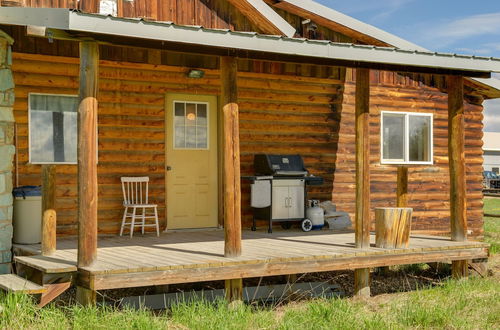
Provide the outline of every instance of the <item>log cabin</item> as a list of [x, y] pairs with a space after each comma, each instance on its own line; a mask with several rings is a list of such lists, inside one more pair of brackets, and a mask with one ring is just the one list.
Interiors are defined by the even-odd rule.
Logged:
[[[466, 276], [469, 266], [488, 257], [488, 245], [480, 242], [483, 234], [482, 209], [482, 101], [500, 97], [500, 84], [490, 79], [492, 72], [500, 72], [499, 59], [432, 52], [312, 1], [296, 0], [132, 0], [101, 1], [93, 0], [0, 1], [1, 110], [0, 115], [0, 259], [3, 274], [11, 271], [12, 185], [42, 185], [43, 236], [41, 245], [14, 246], [17, 273], [47, 288], [41, 299], [47, 301], [67, 288], [64, 283], [76, 285], [80, 303], [94, 303], [98, 290], [225, 279], [228, 300], [240, 298], [243, 278], [349, 269], [355, 269], [355, 293], [369, 296], [369, 272], [374, 267], [423, 262], [451, 261], [454, 277]], [[325, 178], [322, 185], [309, 188], [310, 198], [331, 201], [355, 219], [351, 233], [285, 231], [269, 235], [258, 227], [256, 232], [248, 231], [252, 218], [249, 186], [240, 177], [253, 174], [254, 154], [300, 154], [311, 174]], [[157, 204], [162, 235], [138, 234], [132, 238], [118, 236], [124, 211], [121, 177], [149, 177], [149, 200]], [[410, 246], [402, 249], [385, 249], [374, 246], [375, 207], [412, 207]], [[189, 105], [204, 122], [191, 128], [174, 123], [180, 103], [183, 123]]]

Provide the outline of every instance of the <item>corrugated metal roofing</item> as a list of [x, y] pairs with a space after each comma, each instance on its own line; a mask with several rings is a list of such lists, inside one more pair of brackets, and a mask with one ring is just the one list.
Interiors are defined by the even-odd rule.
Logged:
[[[427, 49], [388, 32], [344, 14], [311, 0], [284, 0], [283, 2], [289, 3], [303, 10], [322, 17], [326, 19], [344, 26], [348, 28], [366, 35], [383, 42], [398, 48], [405, 49], [425, 51], [429, 51]], [[496, 90], [496, 95], [494, 96], [500, 95], [500, 80], [493, 78], [488, 79], [472, 78], [472, 81], [476, 82], [491, 90]]]
[[298, 56], [298, 57], [317, 58], [360, 63], [372, 63], [463, 71], [478, 72], [500, 72], [500, 59], [496, 58], [479, 56], [450, 54], [417, 50], [409, 50], [386, 47], [369, 46], [353, 44], [335, 43], [330, 41], [293, 38], [271, 35], [264, 35], [251, 32], [239, 32], [227, 30], [209, 29], [198, 26], [189, 26], [177, 25], [171, 22], [161, 22], [90, 14], [64, 9], [40, 8], [8, 8], [2, 7], [0, 11], [0, 23], [26, 26], [32, 25], [65, 30], [172, 42], [176, 43], [257, 52]]

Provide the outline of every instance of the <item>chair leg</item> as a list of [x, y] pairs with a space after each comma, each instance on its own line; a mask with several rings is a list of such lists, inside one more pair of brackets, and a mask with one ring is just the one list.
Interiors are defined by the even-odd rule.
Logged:
[[130, 236], [132, 239], [134, 230], [135, 225], [136, 209], [136, 207], [133, 207], [132, 218], [131, 223]]
[[146, 212], [146, 208], [142, 208], [142, 235], [144, 235], [145, 229], [145, 220]]
[[157, 207], [154, 207], [154, 212], [155, 218], [156, 228], [158, 238], [160, 236], [159, 227], [159, 222], [158, 218]]
[[126, 218], [128, 207], [125, 207], [125, 210], [122, 218], [122, 222], [120, 232], [120, 236], [124, 235], [123, 234], [124, 227], [126, 219]]

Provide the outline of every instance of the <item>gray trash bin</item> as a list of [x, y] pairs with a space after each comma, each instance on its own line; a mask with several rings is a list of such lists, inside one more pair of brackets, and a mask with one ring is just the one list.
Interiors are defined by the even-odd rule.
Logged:
[[13, 242], [19, 244], [36, 244], [41, 242], [42, 210], [41, 186], [23, 186], [21, 187], [14, 188], [13, 193], [14, 197], [13, 214]]

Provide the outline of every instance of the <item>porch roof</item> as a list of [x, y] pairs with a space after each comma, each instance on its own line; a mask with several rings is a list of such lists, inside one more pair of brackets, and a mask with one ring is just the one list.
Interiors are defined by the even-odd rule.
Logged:
[[251, 58], [276, 61], [305, 62], [312, 64], [337, 65], [406, 72], [418, 72], [444, 74], [454, 74], [472, 77], [490, 77], [491, 72], [500, 72], [500, 59], [494, 58], [441, 53], [416, 50], [409, 51], [395, 48], [367, 46], [326, 41], [263, 35], [252, 32], [236, 32], [228, 30], [208, 29], [198, 26], [183, 26], [168, 22], [158, 22], [139, 19], [121, 18], [96, 14], [89, 14], [67, 9], [39, 8], [18, 8], [0, 8], [0, 24], [27, 26], [30, 34], [42, 37], [81, 40], [89, 38], [106, 43], [204, 54], [237, 56], [243, 58]]

